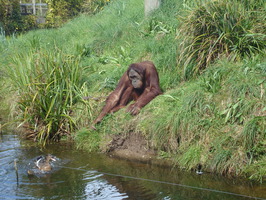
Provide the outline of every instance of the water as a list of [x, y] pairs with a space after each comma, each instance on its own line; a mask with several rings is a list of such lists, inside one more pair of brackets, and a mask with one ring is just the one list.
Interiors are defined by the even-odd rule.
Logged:
[[[185, 173], [172, 168], [149, 164], [132, 162], [108, 157], [102, 154], [90, 154], [81, 151], [75, 150], [71, 144], [63, 143], [51, 145], [44, 149], [42, 149], [32, 142], [20, 140], [16, 135], [8, 134], [0, 135], [0, 200], [17, 199], [81, 199], [110, 200], [133, 199], [147, 200], [152, 199], [169, 200], [174, 199], [179, 200], [211, 200], [215, 199], [224, 200], [241, 200], [256, 199], [255, 197], [259, 197], [258, 199], [266, 199], [266, 184], [261, 185], [249, 182], [245, 182], [235, 179], [228, 179], [206, 173], [202, 175], [196, 175], [196, 173]], [[35, 176], [28, 176], [27, 171], [33, 158], [40, 155], [44, 155], [50, 153], [61, 159], [57, 164], [52, 173]], [[17, 160], [18, 172], [18, 177], [14, 166], [14, 160]]]

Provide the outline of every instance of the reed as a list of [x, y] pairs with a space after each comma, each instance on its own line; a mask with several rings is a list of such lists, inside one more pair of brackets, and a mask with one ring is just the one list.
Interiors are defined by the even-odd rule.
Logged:
[[265, 122], [265, 117], [263, 116], [257, 116], [253, 118], [246, 123], [242, 132], [242, 135], [244, 139], [244, 148], [246, 149], [248, 158], [250, 159], [250, 162], [252, 162], [254, 158], [255, 159], [263, 155], [266, 151], [264, 147], [263, 148], [265, 141], [266, 137], [263, 131], [265, 132], [266, 123]]
[[202, 149], [202, 146], [197, 144], [195, 144], [193, 145], [187, 149], [184, 153], [179, 156], [178, 163], [182, 164], [182, 168], [183, 167], [190, 170], [194, 168], [195, 169], [197, 165], [201, 163], [202, 159], [202, 156], [204, 156]]
[[266, 161], [265, 157], [262, 157], [259, 161], [253, 164], [246, 166], [245, 171], [245, 173], [249, 175], [252, 174], [250, 177], [250, 179], [256, 180], [260, 182], [261, 183], [263, 183], [266, 172]]

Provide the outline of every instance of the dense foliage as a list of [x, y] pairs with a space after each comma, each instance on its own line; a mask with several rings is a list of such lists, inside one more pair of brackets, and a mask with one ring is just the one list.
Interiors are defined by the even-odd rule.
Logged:
[[8, 35], [19, 32], [29, 30], [27, 29], [32, 28], [36, 26], [36, 18], [34, 17], [30, 17], [32, 18], [21, 16], [20, 9], [19, 0], [11, 0], [13, 1], [5, 0], [0, 0], [0, 31]]
[[23, 123], [24, 128], [28, 129], [26, 136], [29, 138], [33, 138], [45, 144], [47, 141], [52, 140], [58, 141], [63, 135], [68, 135], [76, 129], [76, 122], [73, 116], [73, 110], [78, 102], [84, 102], [79, 94], [83, 87], [82, 77], [83, 69], [79, 62], [79, 57], [75, 57], [62, 54], [60, 50], [53, 52], [36, 52], [34, 48], [33, 51], [26, 54], [19, 54], [13, 57], [13, 65], [8, 70], [8, 74], [17, 86], [19, 93], [18, 108], [22, 111], [24, 120]]
[[[59, 27], [70, 19], [82, 13], [89, 14], [94, 14], [98, 12], [103, 9], [103, 7], [109, 3], [109, 0], [42, 0], [48, 4], [48, 11], [46, 17], [45, 15], [46, 20], [45, 24], [38, 24], [37, 21], [38, 16], [34, 15], [21, 15], [20, 4], [20, 0], [0, 0], [0, 31], [8, 35], [19, 33], [38, 28], [44, 28], [42, 27], [50, 28]], [[32, 0], [25, 0], [21, 3], [32, 3]]]
[[102, 10], [104, 6], [108, 4], [110, 0], [46, 0], [46, 1], [48, 5], [48, 12], [46, 18], [46, 27], [58, 27], [69, 20], [70, 19], [80, 14], [81, 13], [89, 14], [91, 15], [97, 13]]
[[181, 16], [184, 22], [179, 30], [179, 36], [183, 41], [181, 44], [181, 53], [179, 59], [180, 61], [185, 67], [186, 74], [197, 73], [202, 69], [206, 67], [219, 58], [227, 57], [232, 60], [235, 60], [247, 56], [251, 57], [257, 53], [263, 51], [265, 48], [266, 42], [266, 30], [265, 23], [260, 23], [265, 21], [265, 1], [258, 1], [247, 4], [240, 1], [225, 1], [210, 1], [199, 5], [189, 10], [185, 16]]

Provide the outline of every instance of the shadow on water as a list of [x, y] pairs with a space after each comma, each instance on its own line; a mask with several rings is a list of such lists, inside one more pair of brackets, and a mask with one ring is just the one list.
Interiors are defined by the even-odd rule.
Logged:
[[[112, 158], [102, 154], [89, 154], [85, 152], [77, 150], [69, 143], [52, 144], [44, 149], [29, 141], [20, 140], [17, 135], [7, 134], [2, 134], [0, 140], [0, 199], [105, 199], [112, 200], [129, 199], [161, 199], [168, 200], [172, 199], [183, 200], [211, 200], [216, 199], [223, 200], [257, 199], [266, 199], [266, 184], [262, 185], [250, 182], [244, 182], [237, 179], [229, 179], [205, 173], [199, 176], [194, 173], [190, 173], [182, 172], [172, 168], [149, 164], [133, 162]], [[53, 171], [40, 176], [36, 175], [28, 176], [27, 171], [33, 158], [39, 155], [45, 155], [49, 153], [61, 159], [55, 164]], [[17, 160], [18, 174], [18, 183], [14, 164], [14, 160]]]

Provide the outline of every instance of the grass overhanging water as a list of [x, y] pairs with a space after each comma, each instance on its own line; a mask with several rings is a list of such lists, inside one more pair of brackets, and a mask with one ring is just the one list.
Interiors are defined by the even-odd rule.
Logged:
[[[117, 1], [112, 2], [102, 12], [90, 17], [83, 15], [74, 19], [58, 29], [32, 31], [24, 35], [5, 37], [1, 33], [0, 40], [0, 78], [0, 99], [1, 103], [0, 111], [6, 113], [10, 104], [12, 108], [8, 111], [17, 119], [23, 119], [17, 124], [26, 128], [28, 136], [32, 137], [44, 144], [52, 140], [57, 140], [63, 136], [73, 136], [78, 147], [92, 151], [105, 149], [110, 135], [117, 134], [123, 135], [129, 132], [136, 132], [145, 136], [161, 158], [172, 158], [181, 168], [189, 170], [194, 169], [201, 163], [204, 170], [230, 175], [245, 175], [261, 181], [265, 181], [266, 118], [265, 77], [266, 73], [265, 44], [265, 2], [261, 1], [202, 1], [198, 2], [178, 0], [163, 3], [161, 8], [148, 17], [144, 17], [143, 0]], [[152, 60], [158, 69], [161, 86], [164, 92], [145, 107], [137, 117], [131, 117], [122, 110], [105, 118], [96, 131], [88, 128], [100, 110], [108, 93], [114, 89], [117, 82], [130, 63], [143, 60]], [[183, 11], [189, 9], [188, 13]]]

